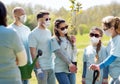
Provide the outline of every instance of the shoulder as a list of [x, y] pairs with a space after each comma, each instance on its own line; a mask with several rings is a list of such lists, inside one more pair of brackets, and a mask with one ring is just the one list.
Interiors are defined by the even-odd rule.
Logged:
[[5, 30], [8, 36], [10, 35], [15, 36], [17, 35], [16, 31], [12, 29], [8, 28], [5, 29], [7, 30]]
[[29, 27], [25, 25], [22, 25], [21, 28], [23, 31], [30, 32], [31, 31]]
[[57, 38], [54, 36], [52, 36], [51, 39], [51, 41], [57, 41]]
[[36, 29], [38, 28], [35, 28], [30, 32], [29, 36], [36, 35], [38, 30]]
[[9, 25], [6, 27], [9, 29], [15, 30], [14, 24], [13, 23]]
[[46, 31], [50, 33], [52, 32], [50, 30], [46, 28]]
[[84, 49], [91, 49], [94, 48], [90, 45], [89, 45]]
[[35, 33], [39, 30], [38, 29], [37, 27], [35, 28], [30, 32], [34, 34]]

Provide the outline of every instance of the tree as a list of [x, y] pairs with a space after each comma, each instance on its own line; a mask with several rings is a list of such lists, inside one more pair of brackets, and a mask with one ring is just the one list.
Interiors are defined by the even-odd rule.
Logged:
[[71, 28], [72, 31], [70, 31], [74, 34], [77, 34], [78, 27], [77, 29], [78, 25], [77, 27], [77, 18], [78, 16], [81, 12], [82, 7], [81, 6], [83, 5], [75, 0], [70, 0], [70, 1], [72, 5], [70, 6], [71, 10], [71, 17], [72, 23], [71, 21], [71, 26], [72, 30]]

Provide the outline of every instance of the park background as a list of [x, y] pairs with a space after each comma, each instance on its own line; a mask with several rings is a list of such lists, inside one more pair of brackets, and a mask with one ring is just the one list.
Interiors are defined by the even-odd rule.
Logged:
[[[95, 5], [87, 8], [85, 10], [83, 7], [84, 4], [79, 1], [79, 2], [75, 0], [67, 0], [69, 1], [68, 8], [66, 8], [63, 6], [62, 6], [58, 9], [51, 8], [44, 5], [36, 4], [33, 7], [32, 3], [19, 3], [19, 0], [17, 1], [8, 0], [12, 2], [6, 5], [8, 13], [8, 25], [12, 23], [13, 22], [12, 9], [15, 7], [20, 6], [24, 8], [26, 12], [27, 16], [27, 22], [26, 20], [25, 25], [27, 25], [32, 30], [37, 26], [36, 15], [41, 10], [46, 10], [50, 11], [51, 15], [50, 13], [51, 20], [51, 24], [49, 28], [51, 31], [52, 33], [54, 26], [53, 26], [55, 18], [62, 18], [66, 20], [66, 21], [69, 25], [69, 34], [71, 35], [75, 35], [76, 37], [76, 44], [78, 51], [77, 58], [78, 66], [78, 70], [76, 76], [76, 84], [81, 84], [82, 68], [82, 59], [84, 48], [90, 44], [89, 39], [89, 30], [94, 26], [102, 28], [101, 27], [101, 21], [103, 17], [110, 15], [116, 16], [120, 16], [120, 2], [118, 2], [115, 0], [114, 0], [108, 4]], [[34, 72], [32, 74], [32, 78], [30, 80], [30, 84], [37, 84], [36, 78]], [[102, 41], [103, 44], [106, 46], [110, 38], [104, 35]], [[1, 0], [5, 3], [6, 3], [7, 0]], [[95, 0], [91, 0], [92, 2], [97, 1]], [[104, 0], [104, 3], [106, 3], [106, 0]], [[88, 4], [90, 0], [87, 1]], [[53, 5], [55, 5], [56, 4], [51, 4]], [[42, 1], [40, 0], [41, 2], [42, 4]], [[52, 3], [48, 3], [50, 4]]]

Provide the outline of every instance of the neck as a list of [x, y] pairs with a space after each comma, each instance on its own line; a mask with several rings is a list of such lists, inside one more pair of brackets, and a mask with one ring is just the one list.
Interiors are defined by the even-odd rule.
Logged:
[[65, 35], [64, 34], [60, 34], [61, 37], [65, 37]]
[[38, 24], [38, 28], [43, 29], [45, 29], [45, 26], [41, 25]]
[[15, 21], [14, 24], [18, 26], [24, 25], [20, 22], [18, 21], [17, 21]]
[[112, 38], [113, 38], [119, 34], [115, 31], [112, 33]]

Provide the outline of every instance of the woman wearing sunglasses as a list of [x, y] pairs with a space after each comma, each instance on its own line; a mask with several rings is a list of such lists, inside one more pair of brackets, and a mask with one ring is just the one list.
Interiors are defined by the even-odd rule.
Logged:
[[111, 80], [109, 84], [120, 84], [120, 34], [119, 36], [120, 32], [120, 18], [118, 17], [110, 16], [106, 16], [108, 17], [103, 18], [102, 25], [103, 23], [103, 29], [106, 35], [111, 37], [111, 38], [107, 47], [107, 50], [108, 56], [102, 63], [95, 65], [97, 64], [92, 64], [90, 67], [90, 69], [95, 70], [99, 70], [104, 68], [109, 65], [109, 73], [111, 77]]
[[[83, 67], [82, 80], [82, 84], [92, 84], [93, 76], [93, 71], [92, 71], [88, 69], [91, 63], [92, 65], [93, 63], [97, 64], [103, 61], [106, 57], [105, 47], [103, 46], [101, 40], [103, 35], [103, 31], [99, 28], [95, 27], [91, 29], [89, 35], [91, 43], [91, 44], [84, 49], [83, 60]], [[102, 82], [103, 78], [105, 81], [105, 77], [107, 80], [107, 74], [106, 72], [105, 74], [102, 69], [100, 72], [100, 77], [98, 81], [97, 80], [96, 84], [107, 84], [107, 81], [103, 83]], [[104, 74], [104, 75], [103, 77], [103, 72]]]
[[[51, 42], [53, 46], [52, 47], [52, 51], [56, 52], [54, 51], [58, 49], [62, 50], [61, 51], [60, 53], [55, 53], [56, 58], [55, 59], [55, 74], [57, 79], [59, 83], [60, 84], [75, 84], [75, 74], [77, 69], [74, 69], [74, 71], [70, 71], [72, 70], [69, 68], [72, 64], [73, 65], [75, 66], [76, 62], [76, 56], [77, 50], [75, 46], [75, 40], [76, 40], [74, 36], [68, 36], [68, 26], [65, 21], [66, 20], [61, 19], [57, 19], [55, 22], [54, 35], [55, 33], [54, 37], [53, 37]], [[65, 58], [71, 62], [70, 64], [65, 62], [66, 61], [61, 58], [58, 56], [62, 53]]]

